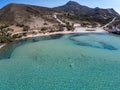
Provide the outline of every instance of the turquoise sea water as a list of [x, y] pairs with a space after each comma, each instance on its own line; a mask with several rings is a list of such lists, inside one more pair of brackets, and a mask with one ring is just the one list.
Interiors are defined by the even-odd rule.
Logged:
[[0, 90], [120, 90], [120, 37], [116, 35], [108, 34], [104, 34], [100, 33], [102, 34], [77, 34], [63, 35], [59, 35], [43, 37], [34, 38], [18, 41], [8, 45], [0, 51]]

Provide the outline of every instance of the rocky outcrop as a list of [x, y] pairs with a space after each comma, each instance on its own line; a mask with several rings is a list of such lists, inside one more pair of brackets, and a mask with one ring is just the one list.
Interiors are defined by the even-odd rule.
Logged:
[[107, 27], [106, 25], [106, 28], [103, 28], [106, 30], [113, 33], [120, 34], [120, 17], [117, 17], [114, 22], [110, 23]]

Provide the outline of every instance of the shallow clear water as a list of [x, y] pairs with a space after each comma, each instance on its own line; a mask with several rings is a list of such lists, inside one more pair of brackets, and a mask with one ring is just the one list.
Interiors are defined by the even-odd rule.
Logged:
[[41, 37], [30, 39], [29, 39], [18, 41], [7, 46], [0, 51], [0, 90], [120, 90], [120, 37], [115, 35], [109, 34], [72, 34], [68, 35], [58, 35], [46, 37]]

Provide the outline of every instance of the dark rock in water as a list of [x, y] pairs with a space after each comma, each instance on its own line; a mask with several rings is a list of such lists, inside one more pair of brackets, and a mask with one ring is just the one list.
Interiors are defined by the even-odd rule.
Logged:
[[34, 39], [33, 38], [32, 42], [38, 42], [38, 40]]
[[115, 34], [120, 35], [120, 31], [113, 30], [115, 31], [111, 32], [111, 33]]
[[71, 63], [69, 66], [70, 67], [72, 67]]

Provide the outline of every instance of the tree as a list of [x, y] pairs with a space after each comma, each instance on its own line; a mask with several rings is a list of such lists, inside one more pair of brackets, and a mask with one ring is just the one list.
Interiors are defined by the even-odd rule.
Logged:
[[74, 30], [73, 25], [70, 25], [69, 21], [68, 23], [67, 21], [66, 26], [67, 30], [69, 31]]

